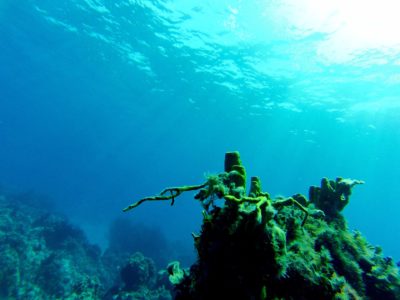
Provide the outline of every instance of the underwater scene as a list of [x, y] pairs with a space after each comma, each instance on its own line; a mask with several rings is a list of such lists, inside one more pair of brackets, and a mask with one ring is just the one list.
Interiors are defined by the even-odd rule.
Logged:
[[0, 0], [0, 299], [211, 300], [217, 299], [250, 300], [354, 299], [383, 300], [400, 299], [400, 33], [400, 4], [395, 0], [247, 0], [115, 0]]

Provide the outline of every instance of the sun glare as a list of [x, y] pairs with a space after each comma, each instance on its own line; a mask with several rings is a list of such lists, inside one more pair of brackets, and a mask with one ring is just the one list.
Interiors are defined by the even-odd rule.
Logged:
[[334, 1], [320, 0], [284, 0], [280, 2], [278, 13], [285, 19], [292, 34], [294, 34], [298, 37], [305, 37], [317, 33], [321, 33], [325, 35], [324, 39], [320, 44], [318, 50], [319, 54], [334, 61], [346, 61], [350, 59], [354, 53], [359, 53], [371, 50], [385, 52], [400, 52], [400, 36], [398, 28], [400, 28], [400, 1], [396, 0], [338, 0]]

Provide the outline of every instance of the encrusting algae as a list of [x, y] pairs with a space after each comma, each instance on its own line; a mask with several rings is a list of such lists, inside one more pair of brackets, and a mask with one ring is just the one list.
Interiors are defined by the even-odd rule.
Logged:
[[[238, 152], [230, 152], [225, 154], [225, 171], [217, 175], [208, 176], [205, 183], [198, 185], [167, 188], [158, 195], [144, 198], [124, 209], [124, 212], [134, 208], [146, 201], [161, 200], [171, 200], [171, 205], [182, 192], [198, 190], [194, 198], [202, 202], [204, 218], [200, 234], [193, 234], [195, 246], [198, 254], [197, 262], [188, 270], [182, 270], [177, 262], [171, 263], [168, 269], [170, 280], [175, 285], [175, 299], [294, 299], [298, 300], [305, 299], [400, 299], [400, 280], [397, 268], [392, 259], [383, 256], [379, 247], [371, 246], [360, 233], [350, 231], [341, 212], [348, 203], [352, 188], [363, 181], [339, 178], [332, 180], [323, 178], [320, 187], [310, 187], [309, 199], [299, 194], [286, 198], [272, 199], [268, 193], [262, 191], [260, 178], [251, 176], [250, 191], [246, 195], [246, 173]], [[225, 199], [223, 205], [218, 207], [215, 203], [215, 199]]]

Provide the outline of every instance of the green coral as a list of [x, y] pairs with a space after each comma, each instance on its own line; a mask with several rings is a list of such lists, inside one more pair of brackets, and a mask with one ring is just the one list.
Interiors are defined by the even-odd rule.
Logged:
[[[400, 281], [397, 268], [391, 259], [383, 257], [378, 248], [372, 246], [357, 232], [352, 233], [348, 229], [341, 212], [348, 203], [352, 188], [363, 181], [338, 178], [334, 181], [324, 178], [321, 183], [321, 187], [311, 187], [310, 192], [310, 202], [305, 196], [298, 194], [291, 197], [274, 199], [267, 193], [262, 191], [260, 178], [256, 177], [251, 178], [249, 195], [245, 194], [245, 179], [237, 177], [246, 175], [238, 152], [229, 152], [225, 158], [225, 172], [208, 177], [206, 182], [193, 188], [175, 188], [179, 191], [199, 190], [195, 198], [200, 201], [205, 209], [203, 212], [204, 218], [200, 234], [193, 234], [198, 259], [188, 272], [182, 272], [173, 264], [170, 268], [170, 275], [176, 289], [175, 299], [350, 299], [400, 299]], [[214, 206], [214, 199], [225, 199], [223, 206]], [[146, 199], [166, 200], [158, 195]], [[136, 203], [142, 203], [143, 199]]]
[[340, 213], [349, 202], [351, 193], [354, 186], [360, 184], [364, 184], [364, 181], [358, 180], [349, 179], [345, 179], [338, 177], [335, 181], [324, 178], [321, 181], [321, 187], [311, 186], [309, 190], [309, 194], [310, 202], [314, 204], [317, 208], [323, 210], [326, 216], [330, 220], [340, 218]]

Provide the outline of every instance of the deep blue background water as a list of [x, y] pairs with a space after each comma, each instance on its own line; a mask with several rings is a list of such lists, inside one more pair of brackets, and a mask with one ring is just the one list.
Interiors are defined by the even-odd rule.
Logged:
[[[56, 206], [84, 228], [92, 240], [105, 246], [107, 229], [111, 221], [122, 215], [121, 208], [142, 197], [155, 194], [168, 186], [203, 183], [204, 174], [223, 171], [224, 152], [239, 149], [248, 174], [262, 177], [264, 189], [274, 195], [307, 194], [309, 185], [318, 185], [322, 177], [347, 177], [365, 180], [366, 184], [355, 188], [351, 201], [345, 211], [350, 227], [361, 231], [371, 243], [383, 246], [385, 254], [399, 258], [400, 246], [399, 198], [400, 192], [400, 145], [399, 126], [400, 106], [399, 49], [395, 47], [345, 44], [331, 29], [296, 28], [299, 23], [288, 24], [289, 15], [281, 12], [284, 1], [222, 1], [217, 3], [188, 1], [104, 1], [96, 0], [52, 1], [20, 1], [2, 0], [0, 9], [0, 184], [20, 190], [32, 189], [53, 197]], [[201, 208], [190, 193], [179, 198], [172, 209], [167, 203], [147, 203], [128, 215], [135, 220], [160, 227], [171, 240], [179, 240], [191, 247], [191, 231], [198, 231], [201, 221]]]

